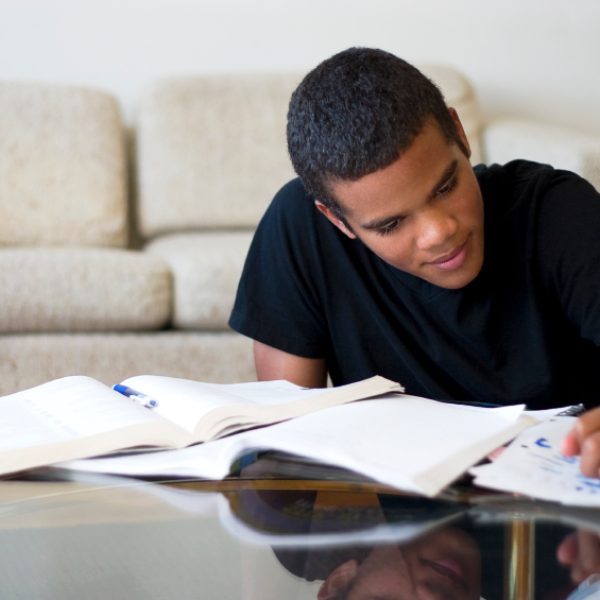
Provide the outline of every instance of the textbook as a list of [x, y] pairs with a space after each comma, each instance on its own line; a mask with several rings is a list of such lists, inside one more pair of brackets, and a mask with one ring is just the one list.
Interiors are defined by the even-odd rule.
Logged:
[[242, 430], [262, 426], [322, 410], [332, 406], [403, 390], [399, 384], [378, 376], [336, 388], [306, 389], [284, 381], [257, 382], [233, 384], [215, 384], [155, 375], [142, 375], [129, 378], [115, 386], [120, 392], [90, 377], [74, 376], [59, 379], [0, 398], [0, 475], [69, 460], [99, 455], [136, 447], [179, 448], [229, 435]]
[[221, 480], [231, 472], [232, 465], [248, 454], [264, 451], [276, 451], [348, 470], [399, 490], [434, 496], [494, 450], [537, 422], [532, 416], [525, 414], [523, 405], [494, 408], [486, 408], [447, 403], [395, 392], [361, 402], [341, 404], [259, 429], [248, 430], [206, 443], [176, 450], [64, 462], [57, 466], [82, 471], [140, 477], [188, 477]]

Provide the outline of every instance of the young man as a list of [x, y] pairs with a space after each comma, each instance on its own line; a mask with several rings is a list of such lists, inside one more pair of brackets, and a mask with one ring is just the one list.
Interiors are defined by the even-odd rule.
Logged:
[[[409, 393], [438, 399], [511, 404], [524, 402], [533, 409], [583, 402], [590, 408], [598, 405], [600, 353], [600, 197], [591, 185], [574, 174], [527, 161], [471, 168], [469, 145], [456, 110], [447, 107], [438, 88], [415, 68], [391, 54], [375, 49], [353, 48], [329, 58], [308, 74], [293, 94], [288, 113], [288, 148], [298, 178], [282, 188], [261, 221], [249, 253], [229, 325], [255, 340], [255, 359], [259, 379], [285, 378], [305, 386], [324, 386], [328, 372], [335, 385], [378, 374], [403, 383]], [[565, 442], [566, 453], [582, 452], [582, 469], [597, 476], [600, 465], [600, 408], [579, 420], [577, 429]]]

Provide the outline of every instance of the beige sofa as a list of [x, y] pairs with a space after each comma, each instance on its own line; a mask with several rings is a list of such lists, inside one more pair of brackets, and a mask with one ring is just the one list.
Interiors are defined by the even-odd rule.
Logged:
[[[211, 381], [242, 381], [254, 378], [250, 341], [229, 330], [226, 325], [242, 263], [256, 223], [278, 187], [293, 176], [285, 145], [285, 116], [289, 95], [302, 75], [277, 73], [191, 77], [161, 81], [143, 96], [137, 110], [132, 136], [126, 134], [115, 97], [96, 90], [46, 84], [0, 83], [0, 395], [68, 374], [85, 373], [111, 384], [136, 373], [160, 373]], [[518, 156], [550, 162], [582, 173], [600, 188], [600, 139], [567, 129], [507, 119], [484, 126], [472, 85], [450, 67], [423, 67], [442, 88], [449, 103], [458, 109], [474, 149], [474, 161], [503, 161]]]

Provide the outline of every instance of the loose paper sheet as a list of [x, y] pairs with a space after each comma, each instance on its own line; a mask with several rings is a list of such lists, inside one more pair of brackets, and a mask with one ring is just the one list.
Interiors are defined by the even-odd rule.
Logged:
[[570, 505], [587, 506], [600, 506], [600, 479], [586, 477], [581, 474], [579, 457], [567, 457], [562, 455], [559, 449], [561, 441], [571, 429], [576, 419], [572, 417], [554, 417], [521, 433], [493, 463], [472, 468], [469, 472], [475, 476], [475, 484], [499, 490], [513, 492]]

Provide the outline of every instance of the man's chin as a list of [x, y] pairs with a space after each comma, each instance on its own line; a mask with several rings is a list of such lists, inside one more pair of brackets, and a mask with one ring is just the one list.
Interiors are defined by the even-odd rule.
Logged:
[[434, 285], [445, 289], [454, 290], [463, 288], [467, 286], [475, 280], [481, 271], [481, 266], [469, 268], [464, 267], [455, 271], [436, 272], [424, 277], [425, 280]]

